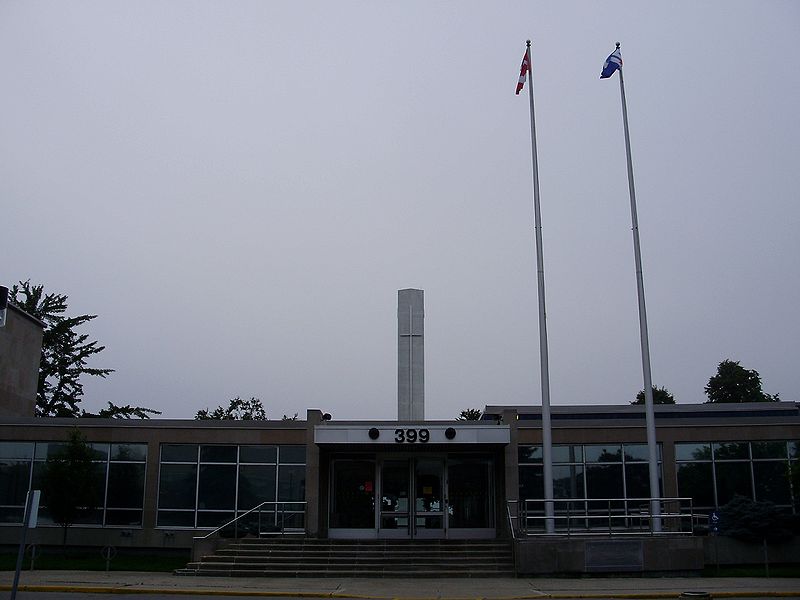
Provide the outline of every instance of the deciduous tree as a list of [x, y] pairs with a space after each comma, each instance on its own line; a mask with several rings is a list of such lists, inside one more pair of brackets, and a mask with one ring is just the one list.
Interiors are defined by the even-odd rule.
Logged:
[[42, 502], [55, 522], [63, 528], [62, 543], [66, 545], [68, 528], [81, 516], [90, 512], [102, 503], [102, 477], [93, 462], [94, 454], [85, 437], [77, 427], [70, 432], [67, 441], [62, 448], [47, 458], [41, 476]]
[[738, 361], [725, 359], [718, 366], [717, 373], [711, 377], [705, 388], [709, 403], [733, 403], [756, 402], [779, 401], [779, 395], [765, 394], [762, 389], [761, 377], [757, 371], [746, 369], [740, 365]]
[[[664, 387], [658, 388], [653, 385], [652, 390], [654, 404], [675, 404], [675, 400], [672, 394]], [[643, 405], [645, 402], [645, 397], [644, 390], [640, 390], [637, 395], [635, 400], [630, 403], [633, 405]]]

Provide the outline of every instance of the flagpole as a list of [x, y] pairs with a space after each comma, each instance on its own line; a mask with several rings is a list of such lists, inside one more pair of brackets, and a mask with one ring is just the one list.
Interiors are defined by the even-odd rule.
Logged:
[[548, 352], [545, 303], [545, 292], [539, 187], [537, 148], [536, 139], [531, 50], [531, 41], [527, 40], [527, 56], [529, 79], [529, 93], [532, 157], [535, 239], [537, 259], [538, 301], [538, 313], [540, 360], [542, 412], [543, 470], [545, 510], [545, 533], [554, 533], [554, 517], [552, 459], [552, 442], [550, 400]]
[[[626, 102], [623, 73], [624, 69], [620, 66], [618, 70], [620, 87], [627, 161], [627, 171], [629, 187], [638, 299], [638, 305], [645, 402], [646, 424], [649, 464], [650, 508], [654, 532], [661, 532], [661, 514], [658, 469], [657, 444], [656, 435], [648, 334], [641, 255], [637, 212]], [[617, 42], [616, 47], [618, 51], [621, 43]]]

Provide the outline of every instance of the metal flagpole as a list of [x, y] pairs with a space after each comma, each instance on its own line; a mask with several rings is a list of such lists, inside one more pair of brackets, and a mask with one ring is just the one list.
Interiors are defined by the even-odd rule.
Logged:
[[[636, 202], [628, 123], [627, 109], [622, 65], [618, 68], [620, 87], [627, 160], [627, 170], [629, 187], [638, 299], [638, 305], [645, 403], [647, 439], [649, 459], [650, 510], [652, 517], [653, 532], [658, 532], [662, 531], [659, 485], [657, 449], [654, 408], [646, 311]], [[617, 42], [616, 47], [618, 51], [621, 43]]]
[[527, 40], [527, 56], [529, 79], [529, 94], [531, 131], [535, 236], [537, 261], [538, 299], [538, 313], [541, 383], [542, 407], [543, 468], [546, 533], [554, 533], [553, 479], [552, 474], [552, 443], [550, 401], [548, 354], [545, 301], [545, 292], [539, 187], [537, 150], [535, 124], [531, 51], [531, 41]]

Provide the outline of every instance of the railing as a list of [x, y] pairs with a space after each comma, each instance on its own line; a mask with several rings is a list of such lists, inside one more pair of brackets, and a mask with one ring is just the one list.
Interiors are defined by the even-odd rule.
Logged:
[[[518, 510], [518, 506], [519, 504], [517, 500], [509, 500], [506, 504], [506, 512], [510, 531], [513, 540], [517, 539], [517, 534], [520, 530]], [[511, 510], [513, 505], [513, 511]], [[512, 512], [517, 514], [512, 514]]]
[[[509, 521], [513, 531], [511, 503], [517, 508], [517, 531], [522, 536], [556, 535], [560, 536], [581, 535], [623, 536], [628, 535], [691, 535], [698, 521], [706, 519], [706, 515], [694, 515], [691, 498], [654, 498], [659, 504], [659, 514], [651, 513], [651, 498], [603, 498], [599, 499], [555, 499], [551, 501], [527, 499], [507, 502]], [[553, 516], [545, 515], [545, 506], [549, 501], [553, 506]], [[660, 519], [662, 529], [656, 532], [653, 526], [654, 519]], [[553, 533], [547, 533], [547, 520], [553, 524]]]
[[305, 516], [306, 502], [302, 501], [290, 502], [279, 502], [271, 501], [262, 503], [202, 536], [195, 536], [193, 540], [194, 544], [209, 540], [214, 537], [238, 539], [249, 534], [259, 537], [267, 535], [279, 535], [303, 533], [305, 526]]

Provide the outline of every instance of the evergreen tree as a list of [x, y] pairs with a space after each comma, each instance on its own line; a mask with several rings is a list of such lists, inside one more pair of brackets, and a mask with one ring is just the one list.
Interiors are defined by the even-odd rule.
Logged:
[[720, 508], [721, 521], [720, 526], [720, 533], [746, 542], [759, 542], [763, 540], [774, 542], [784, 541], [792, 537], [792, 533], [786, 526], [787, 514], [769, 501], [755, 501], [737, 494], [729, 503]]
[[480, 409], [472, 408], [462, 410], [456, 420], [465, 421], [463, 420], [476, 421], [481, 420], [482, 412]]
[[80, 415], [79, 405], [83, 395], [82, 375], [105, 377], [114, 370], [88, 367], [86, 362], [105, 348], [96, 341], [90, 341], [88, 334], [76, 332], [77, 328], [94, 319], [97, 315], [64, 316], [67, 310], [67, 295], [53, 293], [45, 294], [42, 285], [31, 285], [29, 280], [13, 286], [9, 295], [15, 305], [45, 323], [36, 402], [36, 417], [76, 417]]
[[243, 400], [238, 396], [231, 400], [227, 408], [219, 406], [214, 410], [210, 412], [207, 408], [196, 412], [195, 420], [266, 420], [267, 416], [261, 400], [254, 397], [248, 400]]
[[103, 418], [126, 419], [138, 418], [141, 419], [149, 419], [151, 415], [160, 415], [162, 411], [141, 407], [135, 407], [130, 405], [118, 406], [109, 401], [108, 407], [100, 410], [97, 414], [89, 413], [84, 411], [80, 416], [85, 418], [96, 417]]

